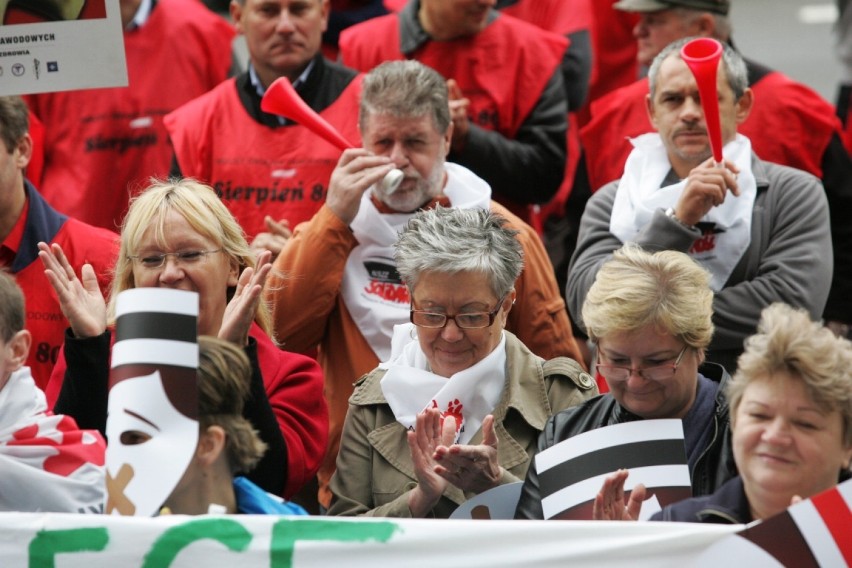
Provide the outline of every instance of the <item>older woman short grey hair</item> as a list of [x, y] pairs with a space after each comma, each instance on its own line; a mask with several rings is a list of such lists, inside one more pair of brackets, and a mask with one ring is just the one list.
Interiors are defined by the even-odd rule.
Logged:
[[454, 273], [463, 272], [481, 272], [488, 276], [493, 293], [498, 297], [502, 297], [511, 290], [523, 267], [523, 249], [516, 236], [518, 231], [505, 228], [506, 219], [498, 214], [482, 209], [464, 209], [438, 207], [432, 209], [420, 211], [409, 221], [395, 245], [395, 259], [400, 276], [411, 291], [415, 287], [421, 274], [428, 272]]

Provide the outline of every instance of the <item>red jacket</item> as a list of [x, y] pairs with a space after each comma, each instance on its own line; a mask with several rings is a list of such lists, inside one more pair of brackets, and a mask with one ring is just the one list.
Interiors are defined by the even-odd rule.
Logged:
[[50, 244], [55, 243], [61, 246], [69, 262], [78, 275], [84, 262], [91, 264], [96, 274], [101, 291], [107, 293], [112, 279], [111, 274], [118, 250], [118, 235], [110, 231], [89, 225], [61, 214], [49, 206], [29, 182], [25, 182], [27, 197], [26, 218], [21, 241], [15, 258], [10, 270], [24, 293], [26, 308], [25, 325], [32, 335], [32, 345], [26, 363], [31, 369], [36, 385], [43, 390], [48, 390], [52, 370], [64, 339], [64, 332], [68, 323], [60, 308], [57, 297], [44, 272], [44, 266], [38, 258], [37, 243], [41, 241]]

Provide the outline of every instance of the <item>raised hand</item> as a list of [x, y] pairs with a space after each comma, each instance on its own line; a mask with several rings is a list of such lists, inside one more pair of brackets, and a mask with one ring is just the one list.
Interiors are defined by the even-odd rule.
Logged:
[[593, 520], [616, 520], [633, 521], [638, 520], [643, 501], [647, 498], [644, 484], [637, 484], [630, 495], [629, 499], [625, 504], [624, 484], [628, 476], [628, 470], [621, 469], [606, 478], [601, 489], [595, 498], [593, 509]]
[[244, 347], [248, 342], [248, 335], [251, 325], [255, 318], [261, 297], [261, 292], [264, 284], [272, 267], [271, 263], [272, 253], [264, 250], [258, 257], [256, 268], [246, 267], [240, 275], [234, 295], [226, 306], [218, 336], [222, 339]]
[[503, 471], [498, 459], [498, 441], [494, 427], [494, 420], [492, 415], [487, 415], [482, 424], [483, 438], [482, 444], [476, 445], [465, 445], [455, 444], [450, 446], [442, 445], [437, 448], [433, 457], [438, 464], [435, 468], [435, 472], [452, 484], [465, 491], [480, 493], [495, 487], [499, 485]]
[[440, 410], [429, 408], [417, 415], [414, 432], [407, 432], [408, 441], [418, 485], [409, 495], [409, 507], [413, 517], [424, 517], [437, 503], [448, 485], [448, 481], [435, 471], [437, 465], [433, 457], [436, 449], [440, 446], [451, 444], [455, 436], [455, 419], [451, 417], [446, 418], [442, 424]]
[[469, 122], [468, 113], [470, 105], [470, 99], [465, 97], [461, 89], [453, 78], [446, 81], [447, 82], [450, 113], [453, 126], [452, 140], [451, 143], [453, 151], [459, 152], [463, 150], [466, 143], [470, 126]]
[[725, 161], [723, 168], [715, 165], [712, 157], [690, 171], [687, 182], [675, 207], [675, 215], [679, 220], [688, 225], [693, 226], [714, 207], [723, 204], [729, 190], [735, 196], [739, 196], [739, 188], [737, 184], [736, 175], [739, 171], [733, 162]]
[[271, 217], [267, 215], [264, 220], [266, 231], [258, 233], [252, 241], [250, 247], [258, 256], [264, 251], [271, 251], [273, 259], [279, 254], [292, 235], [288, 219], [281, 219], [276, 221]]
[[375, 155], [364, 149], [346, 149], [341, 156], [336, 167], [331, 176], [326, 200], [326, 204], [336, 216], [348, 225], [357, 215], [363, 193], [380, 180], [395, 167], [393, 162], [388, 157]]
[[94, 337], [103, 333], [106, 329], [106, 304], [93, 268], [89, 263], [83, 265], [81, 271], [81, 279], [77, 277], [59, 244], [48, 245], [43, 242], [38, 242], [39, 251], [38, 255], [45, 269], [45, 275], [56, 292], [62, 312], [68, 320], [74, 336], [78, 338]]

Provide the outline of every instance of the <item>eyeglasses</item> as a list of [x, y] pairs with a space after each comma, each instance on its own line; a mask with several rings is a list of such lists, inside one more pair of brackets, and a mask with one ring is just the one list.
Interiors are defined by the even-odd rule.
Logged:
[[661, 365], [643, 368], [637, 368], [609, 365], [598, 363], [596, 365], [597, 372], [608, 380], [620, 381], [627, 380], [630, 376], [634, 372], [644, 379], [652, 381], [664, 381], [672, 378], [689, 346], [685, 346], [681, 351], [673, 363], [668, 363]]
[[437, 313], [424, 310], [417, 310], [412, 308], [410, 311], [410, 320], [415, 326], [432, 329], [439, 329], [445, 327], [449, 320], [453, 320], [459, 329], [478, 329], [488, 327], [492, 325], [496, 316], [503, 304], [508, 292], [498, 301], [495, 308], [489, 312], [474, 312], [451, 315], [443, 313]]
[[137, 255], [127, 255], [128, 259], [145, 268], [150, 269], [154, 269], [162, 267], [166, 263], [166, 258], [170, 256], [174, 257], [176, 263], [186, 265], [198, 264], [204, 261], [208, 255], [215, 253], [222, 252], [222, 248], [208, 251], [196, 250], [191, 250], [168, 253]]

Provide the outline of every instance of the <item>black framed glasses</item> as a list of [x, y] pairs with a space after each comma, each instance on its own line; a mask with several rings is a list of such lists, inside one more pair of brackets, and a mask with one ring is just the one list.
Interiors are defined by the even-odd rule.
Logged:
[[679, 365], [689, 346], [685, 346], [676, 358], [673, 363], [668, 363], [661, 365], [635, 369], [631, 367], [620, 366], [597, 363], [596, 368], [599, 374], [608, 380], [621, 381], [627, 380], [633, 372], [634, 372], [644, 379], [652, 381], [664, 381], [672, 378], [676, 372]]
[[488, 327], [492, 325], [497, 314], [501, 308], [508, 294], [508, 292], [502, 296], [493, 310], [489, 312], [475, 312], [463, 313], [451, 315], [443, 313], [431, 312], [427, 310], [417, 310], [412, 307], [410, 311], [410, 320], [415, 326], [432, 329], [439, 329], [445, 327], [449, 320], [453, 320], [460, 329], [478, 329]]
[[205, 260], [208, 255], [224, 251], [220, 248], [218, 249], [206, 251], [202, 250], [190, 250], [167, 253], [136, 255], [129, 255], [126, 257], [144, 268], [155, 269], [162, 267], [165, 263], [167, 257], [172, 256], [178, 264], [189, 265], [199, 263]]

